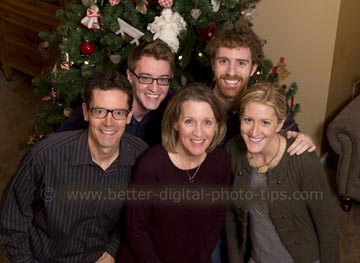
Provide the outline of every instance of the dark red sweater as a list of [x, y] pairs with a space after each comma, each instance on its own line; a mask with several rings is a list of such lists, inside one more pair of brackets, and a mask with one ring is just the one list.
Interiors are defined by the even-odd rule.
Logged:
[[[149, 263], [193, 263], [210, 263], [212, 253], [223, 229], [226, 207], [228, 199], [227, 191], [230, 183], [231, 166], [229, 156], [223, 148], [218, 147], [206, 157], [192, 183], [188, 182], [188, 176], [185, 170], [178, 169], [172, 162], [163, 147], [158, 145], [148, 151], [141, 159], [134, 173], [130, 187], [130, 192], [128, 206], [126, 212], [126, 237], [121, 241], [118, 263], [144, 262]], [[189, 171], [190, 176], [194, 174], [196, 169]]]

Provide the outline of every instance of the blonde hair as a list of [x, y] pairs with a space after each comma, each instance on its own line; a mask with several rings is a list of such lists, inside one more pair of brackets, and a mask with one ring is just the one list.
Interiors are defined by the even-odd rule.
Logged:
[[240, 110], [240, 117], [243, 112], [246, 105], [251, 102], [257, 102], [274, 108], [277, 117], [279, 122], [283, 121], [286, 117], [286, 106], [287, 100], [286, 102], [285, 88], [276, 84], [269, 83], [266, 82], [262, 83], [255, 83], [240, 94], [235, 103], [236, 107]]
[[214, 114], [216, 120], [217, 126], [214, 137], [208, 148], [205, 152], [210, 152], [219, 144], [220, 144], [224, 137], [226, 132], [226, 113], [223, 107], [213, 93], [211, 89], [204, 84], [198, 83], [192, 83], [194, 84], [189, 84], [182, 89], [173, 97], [168, 105], [163, 117], [162, 126], [162, 144], [165, 149], [169, 152], [175, 153], [175, 147], [179, 137], [178, 131], [176, 131], [174, 127], [175, 123], [179, 120], [180, 115], [183, 109], [183, 103], [190, 100], [193, 101], [205, 102], [209, 104]]

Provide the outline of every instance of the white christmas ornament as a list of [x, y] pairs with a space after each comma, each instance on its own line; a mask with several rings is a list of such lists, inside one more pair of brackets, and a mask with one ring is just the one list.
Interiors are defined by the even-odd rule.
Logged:
[[192, 9], [190, 13], [192, 17], [196, 20], [200, 17], [201, 13], [201, 10], [199, 9]]
[[153, 33], [154, 33], [153, 40], [158, 39], [158, 38], [162, 40], [167, 43], [174, 53], [176, 53], [179, 47], [179, 41], [177, 37], [183, 30], [186, 30], [186, 23], [183, 19], [178, 12], [174, 12], [168, 8], [162, 9], [161, 16], [155, 17], [154, 22], [148, 24], [147, 29]]
[[110, 54], [110, 59], [114, 64], [118, 64], [119, 63], [121, 59], [121, 55], [119, 54], [112, 54], [111, 56]]
[[130, 36], [133, 37], [133, 40], [129, 43], [133, 44], [135, 43], [138, 47], [139, 43], [139, 39], [144, 35], [144, 33], [132, 26], [120, 18], [117, 18], [119, 25], [120, 29], [114, 34], [118, 34], [120, 33], [123, 38], [125, 34], [125, 33]]
[[96, 30], [100, 30], [99, 19], [101, 17], [101, 13], [97, 5], [91, 5], [87, 10], [86, 18], [85, 16], [81, 21], [81, 25], [82, 25], [89, 29]]
[[220, 8], [220, 0], [211, 0], [211, 3], [213, 7], [214, 12], [218, 12]]
[[251, 21], [254, 17], [256, 13], [256, 8], [249, 8], [245, 10], [245, 14], [244, 14], [246, 19], [249, 21]]

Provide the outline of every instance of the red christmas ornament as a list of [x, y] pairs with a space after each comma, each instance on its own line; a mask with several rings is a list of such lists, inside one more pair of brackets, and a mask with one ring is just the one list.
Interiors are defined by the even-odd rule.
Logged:
[[216, 25], [213, 21], [208, 28], [198, 29], [197, 30], [199, 36], [198, 37], [198, 41], [201, 42], [205, 42], [209, 40], [213, 35], [216, 29]]
[[87, 41], [84, 42], [81, 46], [81, 53], [85, 55], [91, 55], [95, 52], [95, 48], [94, 44], [87, 40]]

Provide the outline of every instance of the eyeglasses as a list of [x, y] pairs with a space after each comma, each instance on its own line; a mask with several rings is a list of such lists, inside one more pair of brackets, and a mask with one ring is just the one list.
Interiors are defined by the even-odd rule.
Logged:
[[166, 86], [170, 84], [171, 78], [164, 78], [166, 77], [160, 78], [154, 78], [147, 76], [139, 76], [132, 70], [129, 71], [138, 79], [139, 83], [144, 84], [152, 84], [155, 79], [158, 85]]
[[100, 119], [104, 119], [108, 115], [109, 111], [112, 115], [113, 119], [118, 120], [122, 120], [126, 119], [130, 111], [131, 110], [119, 109], [110, 110], [103, 108], [96, 108], [92, 107], [94, 108], [90, 108], [90, 110], [92, 117]]

